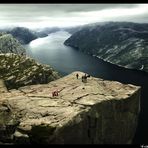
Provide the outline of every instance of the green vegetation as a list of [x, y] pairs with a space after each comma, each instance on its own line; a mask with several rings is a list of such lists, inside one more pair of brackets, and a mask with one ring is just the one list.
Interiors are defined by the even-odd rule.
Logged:
[[16, 39], [11, 36], [13, 35], [2, 33], [0, 33], [0, 53], [13, 53], [20, 54], [25, 53], [25, 50], [22, 46]]
[[66, 40], [64, 44], [70, 46], [77, 48], [79, 50], [88, 54], [94, 55], [105, 60], [106, 61], [129, 68], [138, 69], [148, 72], [148, 24], [142, 24], [126, 22], [111, 22], [103, 25], [100, 25], [86, 26], [80, 30], [74, 33], [70, 38]]
[[4, 79], [6, 85], [8, 89], [11, 89], [16, 88], [27, 85], [36, 84], [48, 83], [49, 82], [59, 78], [60, 77], [58, 73], [55, 71], [49, 66], [40, 64], [35, 62], [36, 61], [25, 56], [25, 50], [19, 42], [9, 34], [4, 33], [0, 33], [0, 78]]
[[59, 78], [60, 77], [58, 73], [55, 71], [49, 66], [40, 64], [35, 62], [36, 61], [25, 56], [22, 56], [10, 53], [6, 53], [8, 54], [0, 54], [0, 62], [1, 60], [0, 67], [0, 78], [4, 79], [6, 85], [8, 89], [16, 88], [27, 85], [36, 84], [40, 84], [47, 83], [54, 80]]

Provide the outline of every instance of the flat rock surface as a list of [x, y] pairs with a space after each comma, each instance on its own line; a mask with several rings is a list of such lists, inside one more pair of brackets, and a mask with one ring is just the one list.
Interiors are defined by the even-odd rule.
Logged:
[[[140, 87], [128, 84], [122, 84], [118, 82], [114, 81], [109, 81], [98, 78], [91, 77], [87, 79], [86, 83], [82, 82], [81, 77], [85, 74], [78, 71], [57, 80], [51, 82], [47, 84], [25, 86], [18, 89], [9, 90], [9, 92], [0, 93], [0, 101], [1, 107], [3, 104], [7, 104], [15, 116], [19, 118], [20, 122], [19, 126], [17, 128], [15, 135], [21, 135], [20, 131], [25, 134], [31, 131], [32, 126], [44, 125], [52, 127], [56, 127], [57, 130], [63, 127], [74, 120], [78, 115], [88, 113], [91, 107], [102, 102], [107, 101], [114, 101], [127, 100], [134, 94], [138, 91]], [[52, 91], [59, 90], [59, 95], [52, 97]], [[77, 118], [74, 123], [78, 123], [81, 122], [82, 118]], [[76, 76], [77, 72], [79, 74], [79, 78], [77, 80]], [[132, 111], [134, 112], [138, 110]], [[1, 92], [1, 87], [0, 90]]]

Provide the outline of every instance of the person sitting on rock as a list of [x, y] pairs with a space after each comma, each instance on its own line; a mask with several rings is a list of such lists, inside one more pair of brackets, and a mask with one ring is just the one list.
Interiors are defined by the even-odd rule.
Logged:
[[52, 93], [52, 97], [57, 96], [58, 96], [58, 90], [57, 90], [53, 92]]
[[82, 82], [87, 82], [87, 78], [86, 73], [83, 77], [82, 75]]
[[84, 79], [84, 76], [82, 76], [82, 83]]
[[87, 78], [91, 76], [86, 74], [83, 76], [82, 77], [82, 82], [87, 82]]
[[58, 96], [58, 90], [55, 91], [55, 96]]
[[52, 93], [52, 97], [56, 96], [55, 95], [55, 91], [53, 92]]

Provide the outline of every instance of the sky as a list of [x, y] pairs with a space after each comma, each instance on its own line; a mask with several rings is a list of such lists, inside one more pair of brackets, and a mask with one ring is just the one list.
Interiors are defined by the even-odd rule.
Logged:
[[112, 4], [101, 4], [98, 3], [94, 4], [0, 4], [0, 27], [10, 26], [19, 26], [31, 28], [50, 27], [68, 27], [87, 24], [92, 23], [98, 22], [119, 21], [137, 22], [140, 23], [148, 23], [148, 4]]

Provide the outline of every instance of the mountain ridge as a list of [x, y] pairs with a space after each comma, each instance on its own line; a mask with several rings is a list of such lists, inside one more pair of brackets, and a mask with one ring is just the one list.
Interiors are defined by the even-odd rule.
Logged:
[[148, 24], [144, 24], [128, 22], [112, 22], [102, 25], [97, 25], [91, 26], [91, 25], [81, 29], [80, 31], [76, 32], [68, 39], [64, 42], [65, 45], [74, 47], [75, 48], [81, 51], [95, 56], [104, 60], [123, 67], [140, 70], [148, 72], [148, 60], [147, 62], [148, 56]]
[[61, 75], [52, 68], [49, 66], [37, 63], [36, 61], [26, 56], [26, 51], [17, 39], [14, 38], [11, 34], [1, 33], [0, 34], [0, 78], [3, 79], [8, 89], [12, 89], [21, 87], [22, 86], [34, 84], [47, 83], [53, 80], [57, 79], [61, 77]]

